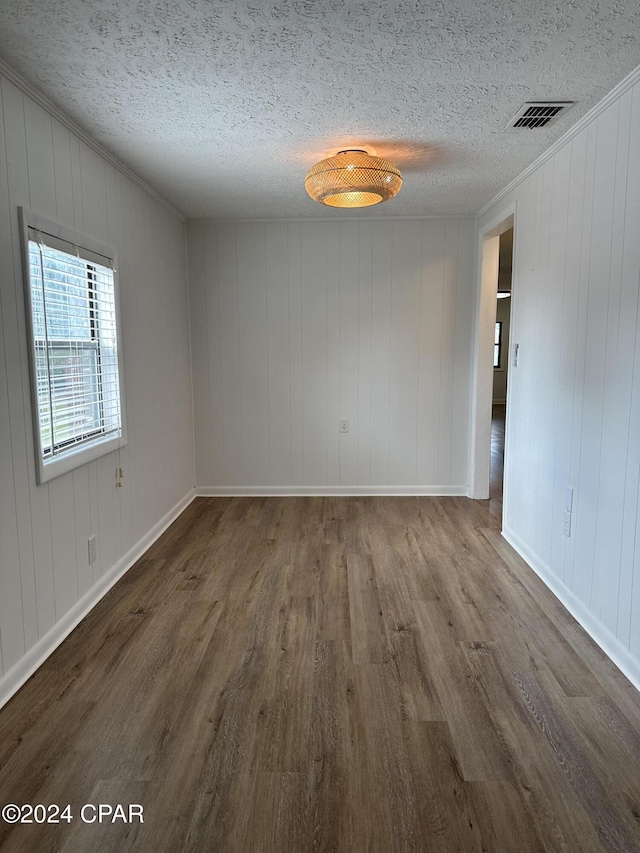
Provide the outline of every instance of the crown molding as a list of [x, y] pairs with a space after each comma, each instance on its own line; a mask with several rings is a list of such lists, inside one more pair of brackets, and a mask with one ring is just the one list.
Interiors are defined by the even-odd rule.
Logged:
[[351, 216], [302, 217], [256, 218], [230, 218], [208, 217], [188, 217], [188, 224], [208, 224], [217, 225], [269, 223], [290, 224], [318, 223], [331, 224], [335, 222], [366, 223], [407, 221], [446, 220], [456, 221], [460, 220], [467, 221], [475, 221], [478, 214], [447, 214], [433, 215], [415, 215], [383, 216], [368, 217], [359, 219], [357, 215]]
[[186, 222], [186, 216], [172, 205], [117, 158], [71, 119], [50, 100], [37, 89], [29, 83], [0, 57], [0, 74], [4, 76], [25, 94], [41, 106], [54, 118], [141, 189], [153, 199], [161, 205], [181, 222]]
[[570, 128], [542, 154], [486, 204], [480, 209], [476, 215], [478, 219], [487, 213], [492, 207], [498, 203], [521, 183], [593, 121], [628, 90], [640, 80], [640, 65], [633, 70], [592, 108], [574, 125]]

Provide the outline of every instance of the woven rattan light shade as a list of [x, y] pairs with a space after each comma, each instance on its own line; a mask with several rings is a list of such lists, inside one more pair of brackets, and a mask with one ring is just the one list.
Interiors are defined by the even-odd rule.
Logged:
[[350, 208], [370, 206], [392, 198], [398, 193], [402, 185], [402, 178], [399, 170], [385, 160], [369, 155], [366, 151], [358, 150], [341, 151], [335, 156], [321, 161], [312, 167], [305, 178], [305, 188], [312, 199], [329, 206], [343, 208]]

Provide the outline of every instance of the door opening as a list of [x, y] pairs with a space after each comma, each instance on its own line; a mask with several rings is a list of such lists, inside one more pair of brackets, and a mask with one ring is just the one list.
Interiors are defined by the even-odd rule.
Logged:
[[499, 235], [497, 298], [494, 331], [493, 375], [490, 453], [490, 476], [489, 493], [491, 514], [501, 521], [502, 509], [505, 435], [510, 343], [510, 326], [512, 279], [513, 237], [514, 230], [513, 226]]
[[512, 268], [515, 210], [514, 206], [481, 230], [479, 237], [479, 251], [478, 296], [477, 300], [471, 442], [471, 462], [469, 496], [475, 499], [491, 499], [491, 512], [502, 518], [503, 466], [509, 456], [505, 452], [507, 415], [507, 382], [510, 357], [511, 295], [498, 298], [498, 291], [512, 293]]

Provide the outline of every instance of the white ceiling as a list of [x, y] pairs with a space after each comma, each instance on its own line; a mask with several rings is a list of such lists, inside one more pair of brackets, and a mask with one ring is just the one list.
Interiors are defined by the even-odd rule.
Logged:
[[[640, 4], [635, 0], [505, 0], [148, 0], [0, 0], [0, 57], [187, 216], [217, 218], [335, 216], [337, 212], [310, 201], [302, 186], [307, 169], [317, 160], [345, 147], [363, 147], [394, 162], [403, 172], [404, 186], [396, 199], [353, 216], [470, 214], [475, 213], [640, 62]], [[553, 126], [537, 131], [503, 129], [525, 100], [574, 100], [578, 103]]]

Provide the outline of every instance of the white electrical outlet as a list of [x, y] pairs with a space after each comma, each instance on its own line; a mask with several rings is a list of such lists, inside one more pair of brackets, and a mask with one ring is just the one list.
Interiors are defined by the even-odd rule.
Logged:
[[566, 537], [571, 537], [571, 524], [572, 516], [570, 511], [565, 510], [564, 514], [563, 527], [563, 532]]
[[348, 433], [349, 431], [349, 419], [347, 418], [341, 418], [339, 422], [339, 431], [342, 433]]
[[88, 557], [89, 565], [93, 564], [96, 559], [96, 538], [95, 534], [88, 539]]
[[514, 343], [512, 347], [512, 367], [518, 367], [519, 363], [519, 343]]

